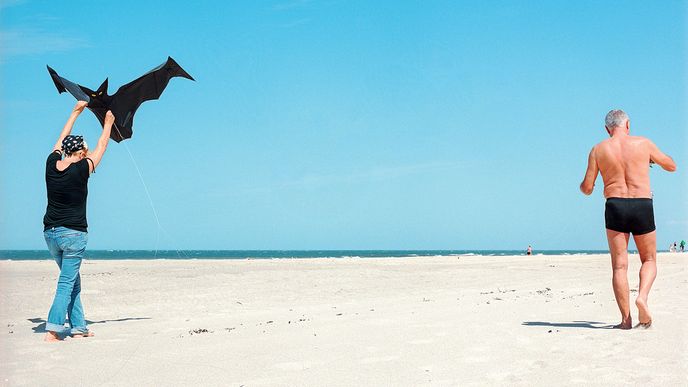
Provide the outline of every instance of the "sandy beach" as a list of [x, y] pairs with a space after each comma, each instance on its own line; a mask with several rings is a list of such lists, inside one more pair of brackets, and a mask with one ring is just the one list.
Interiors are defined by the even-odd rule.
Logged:
[[[611, 286], [611, 272], [608, 255], [566, 256], [367, 258], [252, 260], [181, 260], [119, 261], [87, 260], [82, 266], [82, 300], [95, 337], [43, 343], [45, 320], [54, 293], [58, 270], [52, 261], [0, 261], [0, 384], [10, 386], [37, 385], [199, 385], [256, 386], [586, 385], [622, 386], [688, 385], [688, 254], [662, 254], [658, 256], [658, 276], [649, 299], [655, 322], [650, 329], [614, 330], [608, 327], [620, 321]], [[633, 301], [637, 286], [638, 256], [630, 256], [629, 275]], [[634, 324], [638, 313], [632, 305]]]

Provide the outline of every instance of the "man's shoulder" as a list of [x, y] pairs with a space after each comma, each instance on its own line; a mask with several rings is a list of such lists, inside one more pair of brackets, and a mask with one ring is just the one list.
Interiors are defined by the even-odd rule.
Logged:
[[592, 150], [593, 152], [600, 148], [602, 148], [606, 146], [611, 142], [611, 138], [610, 138], [603, 140], [593, 146]]
[[647, 138], [642, 136], [629, 136], [630, 139], [634, 141], [645, 142], [649, 142], [651, 141]]
[[631, 143], [638, 147], [645, 149], [649, 149], [654, 143], [649, 139], [645, 137], [639, 136], [629, 136], [629, 139]]

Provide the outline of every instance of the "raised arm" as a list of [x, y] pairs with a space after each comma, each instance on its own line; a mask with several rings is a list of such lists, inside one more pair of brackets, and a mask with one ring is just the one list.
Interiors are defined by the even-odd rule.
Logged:
[[71, 133], [74, 124], [77, 118], [88, 104], [84, 101], [78, 101], [70, 115], [70, 116], [63, 128], [57, 141], [52, 151], [61, 151], [62, 147], [62, 142], [65, 137]]
[[659, 149], [652, 141], [648, 140], [648, 144], [650, 151], [650, 161], [659, 165], [665, 170], [673, 173], [676, 169], [676, 165], [672, 158], [661, 151]]
[[104, 122], [103, 130], [99, 139], [96, 147], [92, 152], [88, 154], [87, 158], [91, 160], [89, 164], [89, 171], [92, 173], [99, 164], [106, 149], [108, 144], [111, 132], [111, 128], [114, 122], [115, 118], [111, 111], [108, 110], [105, 117]]
[[588, 159], [588, 164], [586, 172], [583, 180], [580, 186], [580, 191], [586, 195], [590, 195], [593, 191], [594, 187], [594, 183], [598, 174], [599, 170], [594, 153], [595, 149], [594, 146], [590, 153]]

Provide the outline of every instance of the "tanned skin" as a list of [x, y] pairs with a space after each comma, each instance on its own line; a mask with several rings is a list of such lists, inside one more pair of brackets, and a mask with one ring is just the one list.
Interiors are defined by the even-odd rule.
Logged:
[[[587, 171], [579, 189], [586, 195], [591, 195], [598, 172], [603, 176], [605, 198], [652, 198], [648, 164], [655, 163], [671, 173], [677, 169], [672, 158], [662, 152], [652, 141], [643, 137], [630, 135], [630, 121], [626, 120], [624, 125], [606, 128], [610, 137], [594, 146], [589, 154]], [[629, 288], [627, 276], [629, 234], [606, 229], [613, 272], [612, 281], [615, 298], [622, 316], [621, 323], [614, 328], [630, 329], [632, 325], [629, 302]], [[638, 317], [641, 326], [649, 327], [653, 320], [647, 303], [649, 292], [656, 276], [656, 231], [641, 235], [633, 235], [640, 257], [642, 265], [639, 273], [640, 281], [636, 303], [639, 312]]]

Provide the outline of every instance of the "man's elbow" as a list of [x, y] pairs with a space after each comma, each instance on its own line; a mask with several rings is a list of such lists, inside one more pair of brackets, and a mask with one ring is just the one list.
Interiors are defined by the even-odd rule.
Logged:
[[594, 186], [589, 186], [584, 183], [581, 183], [579, 188], [582, 193], [586, 195], [591, 195], [593, 191]]

